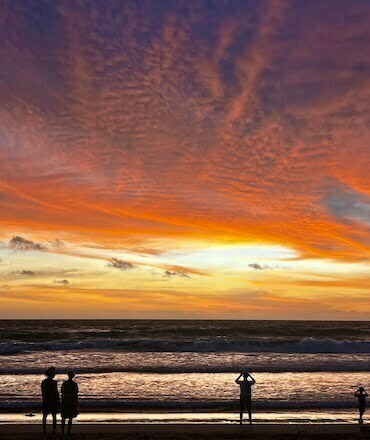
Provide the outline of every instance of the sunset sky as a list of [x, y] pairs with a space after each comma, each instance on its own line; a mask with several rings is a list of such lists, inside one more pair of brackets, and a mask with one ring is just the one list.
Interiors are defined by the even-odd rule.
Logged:
[[370, 2], [366, 0], [229, 0], [140, 1], [56, 0], [1, 0], [0, 11], [0, 318], [171, 318], [282, 319], [370, 319], [370, 152]]

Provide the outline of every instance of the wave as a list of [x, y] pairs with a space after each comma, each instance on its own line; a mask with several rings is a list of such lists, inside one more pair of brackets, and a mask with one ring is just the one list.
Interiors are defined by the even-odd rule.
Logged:
[[[238, 400], [227, 401], [223, 400], [218, 401], [212, 400], [207, 401], [203, 400], [183, 401], [160, 401], [156, 400], [104, 399], [79, 399], [79, 408], [86, 411], [103, 411], [117, 410], [121, 411], [138, 410], [167, 410], [171, 411], [182, 410], [194, 410], [203, 411], [210, 410], [217, 411], [238, 409]], [[316, 401], [318, 402], [300, 400], [290, 401], [276, 401], [260, 400], [254, 399], [254, 408], [258, 410], [264, 410], [268, 409], [277, 410], [282, 409], [286, 410], [303, 409], [340, 409], [355, 408], [356, 404], [352, 400], [334, 401]], [[0, 400], [0, 410], [16, 411], [37, 410], [41, 409], [41, 402], [37, 400], [24, 400]]]
[[265, 352], [278, 353], [370, 353], [370, 341], [363, 341], [307, 338], [295, 340], [290, 339], [266, 340], [259, 339], [243, 341], [225, 339], [221, 340], [170, 341], [160, 340], [129, 340], [111, 339], [91, 340], [73, 341], [41, 342], [35, 343], [31, 342], [23, 343], [14, 342], [6, 343], [0, 343], [0, 355], [14, 355], [30, 351], [57, 351], [80, 350], [94, 349], [99, 350], [110, 349], [134, 352], [196, 352], [200, 353], [225, 352], [233, 352], [248, 353], [257, 352], [261, 353]]

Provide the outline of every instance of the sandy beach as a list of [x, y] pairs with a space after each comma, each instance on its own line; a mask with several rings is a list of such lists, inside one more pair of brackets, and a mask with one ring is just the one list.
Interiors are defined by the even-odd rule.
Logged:
[[[184, 440], [197, 439], [228, 439], [241, 438], [262, 440], [267, 439], [338, 439], [342, 440], [359, 439], [368, 439], [370, 435], [370, 425], [322, 425], [318, 424], [312, 425], [290, 425], [286, 424], [280, 425], [269, 424], [248, 426], [230, 425], [184, 425], [180, 424], [162, 425], [131, 425], [113, 424], [105, 425], [90, 424], [88, 425], [77, 425], [73, 427], [72, 437], [77, 440], [130, 439]], [[41, 425], [0, 425], [0, 440], [11, 439], [16, 440], [41, 439], [46, 437], [42, 434]], [[56, 437], [48, 434], [47, 438], [62, 438], [59, 425]], [[51, 432], [51, 426], [49, 426], [49, 433]]]

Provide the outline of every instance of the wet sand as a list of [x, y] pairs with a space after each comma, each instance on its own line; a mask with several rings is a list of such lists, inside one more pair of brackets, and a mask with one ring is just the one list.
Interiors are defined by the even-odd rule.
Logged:
[[[165, 424], [161, 425], [113, 424], [91, 424], [87, 425], [74, 425], [71, 438], [78, 440], [103, 440], [107, 439], [116, 440], [120, 439], [157, 440], [188, 440], [199, 439], [203, 440], [220, 439], [230, 440], [235, 438], [263, 440], [318, 439], [348, 440], [353, 439], [370, 439], [370, 425], [353, 425], [335, 424], [337, 425], [317, 424], [304, 425], [294, 424], [277, 425], [271, 424], [261, 424], [252, 426], [244, 425], [214, 425], [210, 424], [198, 425]], [[0, 425], [0, 440], [9, 439], [13, 440], [44, 439], [40, 425]], [[51, 427], [49, 424], [47, 438], [62, 438], [59, 425], [56, 437], [51, 435]]]

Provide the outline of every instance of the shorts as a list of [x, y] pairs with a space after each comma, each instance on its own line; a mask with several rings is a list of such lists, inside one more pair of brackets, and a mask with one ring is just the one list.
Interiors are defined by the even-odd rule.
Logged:
[[250, 396], [240, 396], [240, 408], [242, 409], [247, 408], [248, 410], [251, 409], [252, 405], [251, 398]]

